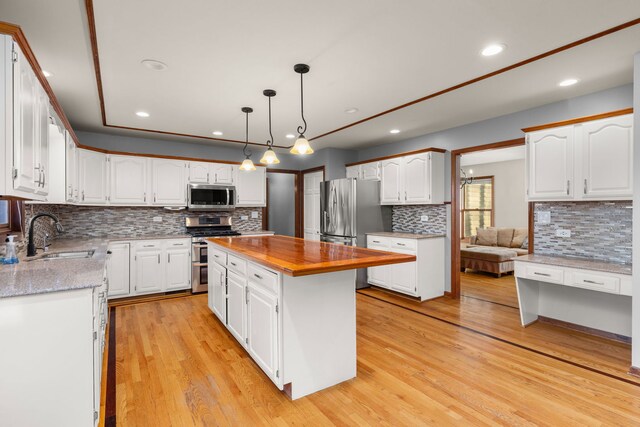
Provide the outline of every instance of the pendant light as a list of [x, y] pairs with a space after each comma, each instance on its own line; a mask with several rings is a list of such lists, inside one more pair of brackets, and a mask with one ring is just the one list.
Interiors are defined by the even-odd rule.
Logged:
[[248, 142], [248, 121], [249, 113], [253, 113], [253, 109], [249, 107], [244, 107], [240, 110], [245, 113], [246, 119], [246, 132], [245, 145], [243, 148], [243, 154], [245, 155], [245, 159], [242, 163], [239, 169], [243, 171], [255, 171], [256, 167], [255, 166], [250, 158], [251, 156], [251, 152], [247, 152]]
[[290, 152], [297, 155], [311, 154], [314, 152], [304, 134], [307, 128], [307, 124], [304, 115], [303, 83], [303, 75], [309, 72], [310, 68], [307, 64], [296, 64], [294, 67], [294, 71], [300, 74], [301, 89], [300, 93], [301, 97], [301, 115], [304, 125], [304, 129], [302, 126], [298, 126], [297, 131], [299, 135], [295, 143]]
[[276, 164], [280, 163], [280, 162], [272, 148], [273, 144], [273, 136], [271, 126], [271, 98], [275, 96], [277, 91], [268, 89], [263, 91], [263, 95], [268, 96], [268, 112], [269, 128], [270, 140], [267, 141], [267, 149], [260, 160], [260, 163], [265, 164]]

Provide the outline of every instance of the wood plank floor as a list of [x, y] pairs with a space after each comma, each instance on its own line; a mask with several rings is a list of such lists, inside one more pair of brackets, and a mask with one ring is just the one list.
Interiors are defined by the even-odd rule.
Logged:
[[497, 278], [495, 276], [483, 273], [477, 273], [469, 270], [465, 273], [461, 273], [461, 283], [460, 292], [462, 296], [496, 303], [518, 308], [517, 292], [516, 290], [515, 279], [513, 275], [507, 275]]
[[[455, 301], [446, 298], [421, 304], [374, 289], [359, 292], [357, 300], [358, 375], [355, 379], [293, 402], [275, 388], [206, 306], [206, 295], [201, 295], [120, 307], [116, 308], [116, 412], [118, 426], [317, 425], [640, 425], [640, 388], [637, 384], [544, 355], [456, 324], [463, 322], [525, 342], [531, 328], [522, 330], [503, 323], [513, 323], [514, 309], [474, 299]], [[568, 331], [556, 331], [549, 325], [543, 325], [545, 341], [577, 336], [567, 347], [577, 344], [576, 353], [587, 350], [592, 365], [612, 370], [622, 377], [630, 378], [621, 371], [622, 360], [629, 357], [627, 346]], [[479, 304], [489, 307], [478, 311], [483, 320], [468, 321]], [[536, 332], [531, 344], [549, 350]], [[557, 344], [550, 351], [559, 352]], [[434, 313], [446, 319], [435, 318]]]

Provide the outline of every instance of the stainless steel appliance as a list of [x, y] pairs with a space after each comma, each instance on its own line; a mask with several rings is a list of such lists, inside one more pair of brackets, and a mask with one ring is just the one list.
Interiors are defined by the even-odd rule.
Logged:
[[230, 214], [220, 214], [216, 215], [204, 215], [192, 217], [188, 217], [185, 219], [187, 231], [192, 237], [192, 292], [196, 293], [208, 291], [208, 269], [207, 246], [205, 239], [211, 237], [238, 236], [239, 232], [232, 230], [232, 219]]
[[[380, 182], [359, 180], [352, 178], [323, 181], [320, 185], [320, 223], [321, 241], [354, 246], [366, 247], [366, 233], [372, 232], [391, 231], [391, 206], [380, 206]], [[357, 288], [368, 286], [366, 279], [366, 269], [359, 269], [357, 276]]]
[[235, 186], [202, 184], [188, 184], [188, 209], [194, 211], [226, 211], [235, 209], [236, 193]]

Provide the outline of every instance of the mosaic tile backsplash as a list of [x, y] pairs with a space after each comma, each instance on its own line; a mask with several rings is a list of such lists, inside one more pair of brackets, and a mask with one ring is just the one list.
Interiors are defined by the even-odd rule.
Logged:
[[[26, 206], [25, 221], [27, 225], [31, 217], [40, 212], [52, 213], [58, 217], [64, 228], [63, 237], [69, 238], [105, 236], [125, 236], [138, 237], [146, 235], [176, 235], [183, 234], [187, 231], [184, 225], [186, 216], [193, 216], [198, 214], [184, 210], [180, 211], [172, 211], [159, 207], [104, 207], [38, 204]], [[233, 213], [232, 223], [235, 230], [242, 231], [253, 231], [262, 229], [262, 208], [237, 208]], [[42, 246], [42, 238], [47, 232], [54, 239], [59, 236], [50, 220], [44, 218], [37, 221], [34, 231], [36, 246]], [[258, 219], [251, 219], [251, 211], [258, 211]], [[162, 222], [153, 222], [152, 217], [162, 217]], [[241, 216], [249, 216], [249, 220], [241, 220]]]
[[[393, 206], [392, 211], [392, 231], [397, 232], [429, 233], [438, 234], [446, 234], [447, 230], [447, 218], [446, 205], [403, 205]], [[428, 215], [429, 219], [427, 222], [421, 222], [421, 215]]]
[[[535, 203], [536, 220], [534, 230], [535, 254], [571, 256], [623, 263], [632, 263], [632, 201], [617, 201], [615, 202], [560, 202]], [[540, 224], [537, 219], [537, 212], [546, 211], [550, 212], [551, 220], [550, 224]], [[571, 238], [556, 237], [555, 233], [557, 229], [571, 230]]]

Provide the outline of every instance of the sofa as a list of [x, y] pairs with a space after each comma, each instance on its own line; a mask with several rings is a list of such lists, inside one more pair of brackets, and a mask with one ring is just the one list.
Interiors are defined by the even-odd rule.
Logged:
[[465, 247], [461, 249], [461, 271], [464, 272], [467, 268], [478, 271], [493, 273], [498, 277], [513, 272], [514, 268], [513, 258], [522, 255], [528, 254], [528, 230], [525, 228], [505, 228], [487, 227], [489, 228], [478, 229], [477, 234], [471, 237], [469, 243]]

